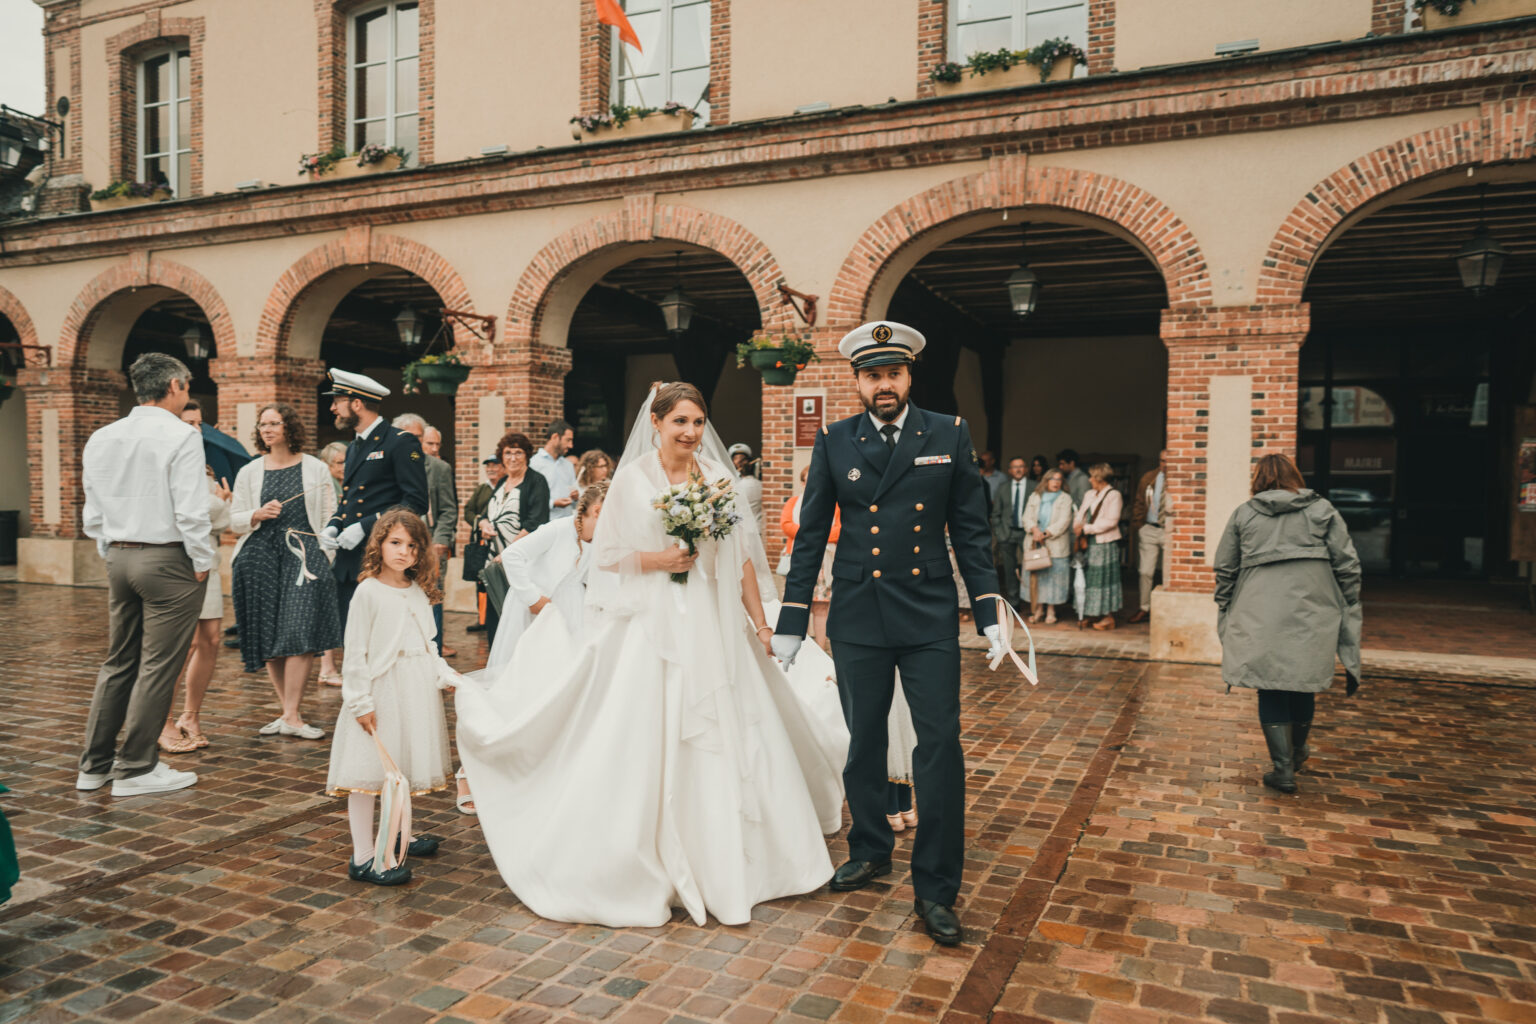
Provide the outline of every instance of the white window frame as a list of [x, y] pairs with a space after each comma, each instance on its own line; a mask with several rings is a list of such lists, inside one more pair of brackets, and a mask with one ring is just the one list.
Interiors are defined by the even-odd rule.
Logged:
[[[190, 66], [190, 48], [168, 46], [143, 55], [138, 61], [136, 70], [137, 80], [136, 106], [137, 130], [135, 181], [147, 181], [147, 161], [159, 157], [165, 160], [167, 182], [174, 196], [182, 197], [192, 183], [180, 181], [180, 159], [181, 154], [192, 155], [191, 138], [180, 139], [179, 103], [192, 103], [190, 92], [183, 92], [180, 77], [180, 56], [186, 53]], [[168, 57], [170, 96], [155, 103], [147, 102], [146, 71], [148, 63], [162, 57]], [[169, 107], [171, 115], [168, 119], [167, 149], [153, 153], [146, 153], [148, 112], [160, 107]], [[189, 135], [190, 131], [191, 111], [189, 106]]]
[[[662, 70], [659, 76], [665, 83], [664, 96], [649, 99], [643, 104], [634, 102], [632, 97], [626, 99], [626, 105], [660, 107], [673, 100], [692, 109], [698, 102], [699, 96], [683, 98], [673, 96], [673, 76], [680, 73], [701, 70], [712, 72], [712, 46], [707, 54], [710, 59], [704, 64], [681, 67], [673, 66], [671, 41], [673, 37], [673, 9], [701, 6], [712, 16], [709, 0], [646, 0], [656, 4], [663, 14], [663, 24], [659, 45], [662, 50]], [[609, 104], [619, 103], [621, 83], [637, 76], [623, 74], [627, 45], [620, 40], [617, 27], [611, 30], [611, 79], [609, 93]], [[704, 114], [695, 120], [694, 127], [701, 127], [707, 120], [707, 104]], [[623, 0], [622, 6], [628, 8], [630, 0]]]
[[[1027, 14], [1078, 7], [1083, 11], [1084, 31], [1085, 39], [1088, 16], [1089, 0], [1057, 0], [1048, 7], [1032, 12], [1028, 12], [1028, 0], [1012, 0], [1012, 12], [1006, 15], [992, 18], [976, 19], [968, 23], [976, 23], [1001, 20], [1003, 16], [1010, 19], [1010, 48], [1016, 51], [1026, 50], [1043, 43], [1044, 39], [1032, 41], [1027, 38]], [[960, 27], [959, 0], [950, 0], [946, 46], [947, 60], [962, 64], [972, 55], [960, 52], [959, 41]]]
[[[378, 121], [385, 122], [385, 147], [396, 147], [397, 118], [413, 115], [417, 120], [417, 144], [405, 162], [407, 166], [416, 166], [419, 162], [418, 154], [422, 129], [419, 100], [421, 95], [420, 0], [384, 0], [384, 2], [365, 5], [348, 13], [345, 101], [346, 146], [350, 152], [356, 152], [362, 148], [363, 126]], [[385, 20], [388, 27], [388, 55], [381, 60], [371, 61], [366, 66], [384, 65], [387, 69], [385, 76], [385, 113], [379, 117], [360, 117], [356, 115], [354, 90], [359, 67], [356, 54], [356, 30], [359, 17], [379, 11], [388, 10]], [[408, 111], [397, 109], [395, 64], [402, 59], [415, 59], [417, 63], [417, 109]], [[416, 53], [402, 56], [397, 51], [396, 29], [397, 9], [403, 5], [415, 5], [418, 17], [418, 46]]]

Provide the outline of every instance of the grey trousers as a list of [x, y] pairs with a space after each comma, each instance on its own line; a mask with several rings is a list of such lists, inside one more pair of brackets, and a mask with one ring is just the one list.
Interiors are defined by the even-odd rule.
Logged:
[[1151, 594], [1154, 587], [1154, 579], [1161, 567], [1165, 548], [1165, 531], [1162, 525], [1144, 524], [1137, 532], [1139, 588], [1139, 608], [1143, 611], [1151, 611]]
[[205, 584], [197, 580], [189, 557], [181, 547], [111, 548], [107, 553], [109, 600], [109, 652], [98, 674], [86, 729], [85, 747], [80, 759], [79, 771], [128, 779], [148, 773], [158, 764], [158, 741], [203, 603]]

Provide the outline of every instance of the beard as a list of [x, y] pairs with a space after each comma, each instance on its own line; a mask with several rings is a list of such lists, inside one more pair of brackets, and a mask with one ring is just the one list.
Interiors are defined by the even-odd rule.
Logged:
[[356, 412], [349, 409], [345, 412], [335, 414], [335, 426], [338, 430], [349, 431], [354, 431], [359, 423], [360, 417]]
[[[869, 413], [884, 422], [890, 423], [898, 419], [908, 404], [908, 395], [900, 394], [893, 390], [883, 389], [868, 399], [860, 395], [862, 403]], [[880, 404], [882, 399], [886, 400], [884, 406]]]

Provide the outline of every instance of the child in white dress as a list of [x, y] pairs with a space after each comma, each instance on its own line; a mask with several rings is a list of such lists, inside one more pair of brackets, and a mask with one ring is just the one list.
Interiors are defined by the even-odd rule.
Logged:
[[[441, 658], [432, 642], [436, 629], [430, 605], [440, 599], [437, 562], [424, 521], [407, 509], [394, 508], [379, 518], [368, 541], [357, 588], [349, 606], [342, 673], [342, 706], [335, 729], [326, 791], [329, 796], [347, 796], [353, 851], [348, 865], [351, 879], [394, 886], [410, 880], [409, 866], [378, 870], [371, 864], [374, 845], [374, 805], [384, 783], [384, 770], [371, 733], [375, 733], [408, 781], [413, 795], [447, 789], [451, 778], [448, 738], [441, 690], [454, 688], [462, 678]], [[436, 853], [440, 839], [424, 834], [409, 841], [408, 855], [418, 857]], [[405, 821], [405, 835], [410, 836], [410, 820]]]

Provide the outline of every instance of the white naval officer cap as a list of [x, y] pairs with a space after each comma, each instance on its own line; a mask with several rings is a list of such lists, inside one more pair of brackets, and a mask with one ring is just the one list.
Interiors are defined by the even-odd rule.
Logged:
[[752, 454], [752, 450], [750, 446], [744, 443], [737, 443], [730, 446], [728, 450], [728, 455], [734, 456], [741, 453], [751, 459]]
[[839, 352], [850, 360], [854, 369], [901, 363], [910, 364], [915, 356], [926, 346], [926, 340], [922, 334], [910, 326], [890, 321], [877, 321], [864, 324], [846, 334], [839, 342]]
[[327, 374], [331, 382], [331, 389], [323, 393], [323, 395], [365, 399], [371, 401], [380, 401], [391, 393], [389, 389], [369, 376], [338, 369], [329, 369]]

